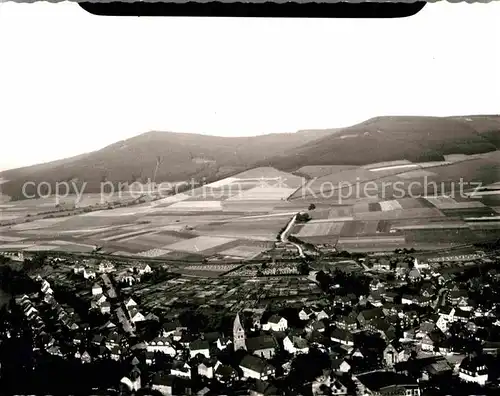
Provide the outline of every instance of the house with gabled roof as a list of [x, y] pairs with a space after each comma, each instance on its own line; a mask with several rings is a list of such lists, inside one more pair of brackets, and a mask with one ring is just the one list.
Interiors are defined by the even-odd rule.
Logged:
[[189, 344], [189, 349], [190, 357], [193, 358], [198, 355], [202, 355], [209, 359], [210, 356], [209, 345], [208, 341], [204, 340], [196, 340], [190, 343]]
[[268, 331], [284, 331], [288, 328], [288, 324], [287, 320], [283, 317], [279, 315], [272, 315], [264, 325], [262, 326], [263, 330]]
[[290, 353], [293, 354], [308, 353], [309, 349], [308, 341], [301, 337], [293, 336], [292, 337], [288, 336], [283, 340], [283, 345], [285, 350]]
[[243, 372], [243, 378], [253, 378], [265, 381], [275, 375], [275, 367], [268, 363], [264, 359], [251, 355], [246, 355], [240, 363], [240, 367]]
[[354, 345], [354, 338], [352, 334], [348, 331], [336, 328], [331, 331], [330, 335], [331, 341], [339, 343], [345, 345], [350, 346]]

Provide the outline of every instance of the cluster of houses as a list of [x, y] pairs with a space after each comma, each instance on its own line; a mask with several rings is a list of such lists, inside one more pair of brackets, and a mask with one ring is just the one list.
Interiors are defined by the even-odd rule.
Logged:
[[[281, 296], [279, 307], [249, 311], [233, 312], [232, 334], [226, 336], [219, 327], [201, 333], [187, 324], [181, 325], [178, 313], [161, 318], [141, 307], [135, 294], [122, 300], [114, 288], [129, 284], [110, 262], [90, 266], [78, 265], [73, 271], [88, 280], [86, 287], [91, 288], [90, 307], [107, 316], [105, 325], [90, 330], [90, 337], [82, 337], [74, 314], [56, 302], [50, 282], [40, 277], [36, 278], [40, 287], [38, 297], [56, 320], [75, 336], [72, 342], [77, 348], [73, 356], [85, 363], [108, 358], [120, 362], [133, 360], [133, 367], [120, 383], [131, 391], [136, 391], [142, 387], [151, 387], [166, 395], [174, 394], [175, 383], [201, 381], [208, 386], [217, 383], [229, 387], [244, 381], [253, 396], [281, 394], [277, 382], [294, 375], [294, 366], [299, 358], [318, 351], [328, 357], [328, 365], [308, 386], [313, 395], [345, 395], [354, 392], [358, 395], [376, 395], [400, 394], [420, 396], [422, 382], [448, 375], [481, 387], [496, 383], [497, 378], [491, 374], [492, 363], [500, 350], [500, 322], [497, 318], [500, 302], [476, 297], [487, 292], [494, 296], [500, 283], [500, 274], [493, 270], [469, 278], [437, 269], [417, 260], [403, 261], [394, 267], [389, 260], [377, 258], [362, 276], [370, 276], [366, 294], [333, 283], [328, 294], [315, 302], [295, 299], [287, 306], [287, 295]], [[57, 337], [47, 334], [45, 324], [31, 297], [25, 295], [16, 299], [41, 347], [53, 355], [65, 356], [57, 347]], [[148, 264], [125, 269], [134, 280], [152, 272]], [[152, 371], [160, 367], [153, 378], [144, 376], [142, 363]], [[480, 346], [471, 351], [469, 345]], [[200, 305], [201, 313], [207, 306]], [[498, 327], [498, 339], [494, 338]]]

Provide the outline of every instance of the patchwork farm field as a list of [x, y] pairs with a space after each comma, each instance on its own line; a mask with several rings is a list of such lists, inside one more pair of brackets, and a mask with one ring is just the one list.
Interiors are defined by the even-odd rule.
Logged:
[[[490, 217], [499, 213], [500, 194], [472, 199], [454, 196], [445, 191], [423, 197], [424, 188], [409, 188], [411, 184], [426, 177], [436, 182], [446, 181], [444, 187], [451, 187], [454, 178], [465, 177], [475, 180], [483, 177], [493, 187], [500, 179], [499, 154], [471, 157], [466, 156], [445, 162], [413, 164], [405, 160], [374, 164], [361, 167], [336, 165], [309, 166], [297, 170], [297, 175], [266, 167], [253, 169], [193, 190], [154, 201], [122, 208], [93, 211], [88, 213], [63, 217], [27, 219], [18, 224], [0, 227], [0, 249], [90, 251], [99, 245], [104, 253], [181, 260], [192, 263], [214, 257], [248, 260], [273, 247], [279, 232], [297, 212], [307, 212], [312, 220], [294, 226], [291, 234], [306, 242], [332, 244], [343, 250], [362, 251], [392, 250], [396, 247], [438, 247], [500, 237], [500, 222], [491, 221], [478, 223], [466, 220], [472, 217]], [[4, 218], [53, 208], [56, 200], [47, 199], [35, 201], [3, 202], [0, 206], [0, 213]], [[370, 192], [344, 198], [346, 188], [361, 189], [372, 183]], [[399, 181], [401, 188], [410, 190], [415, 196], [396, 196], [390, 185]], [[81, 201], [82, 205], [95, 205], [96, 195], [88, 195]], [[304, 174], [317, 179], [304, 186]], [[210, 272], [199, 267], [192, 270], [197, 273]], [[336, 183], [344, 187], [336, 191]]]

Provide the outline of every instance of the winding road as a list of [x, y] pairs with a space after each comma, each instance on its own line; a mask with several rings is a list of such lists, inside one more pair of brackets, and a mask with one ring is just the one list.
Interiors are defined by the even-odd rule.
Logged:
[[293, 226], [294, 226], [296, 222], [297, 214], [295, 214], [289, 222], [287, 226], [283, 232], [281, 234], [280, 238], [282, 243], [289, 243], [295, 246], [298, 250], [299, 254], [301, 258], [305, 258], [306, 257], [301, 246], [300, 245], [295, 243], [288, 240], [288, 234]]

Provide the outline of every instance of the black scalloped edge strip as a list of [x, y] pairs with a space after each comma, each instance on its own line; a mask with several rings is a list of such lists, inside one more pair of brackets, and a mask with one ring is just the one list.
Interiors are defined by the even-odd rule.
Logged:
[[79, 5], [88, 12], [97, 15], [144, 16], [181, 16], [204, 17], [275, 17], [298, 18], [393, 18], [408, 17], [416, 14], [425, 6], [425, 2], [398, 3], [388, 2], [381, 3], [371, 2], [358, 3], [338, 2], [333, 3], [305, 1], [304, 3], [296, 2], [239, 2], [228, 0], [227, 2], [221, 1], [215, 2], [202, 0], [197, 2], [192, 1], [180, 2], [138, 2], [134, 3], [120, 2], [84, 2]]

